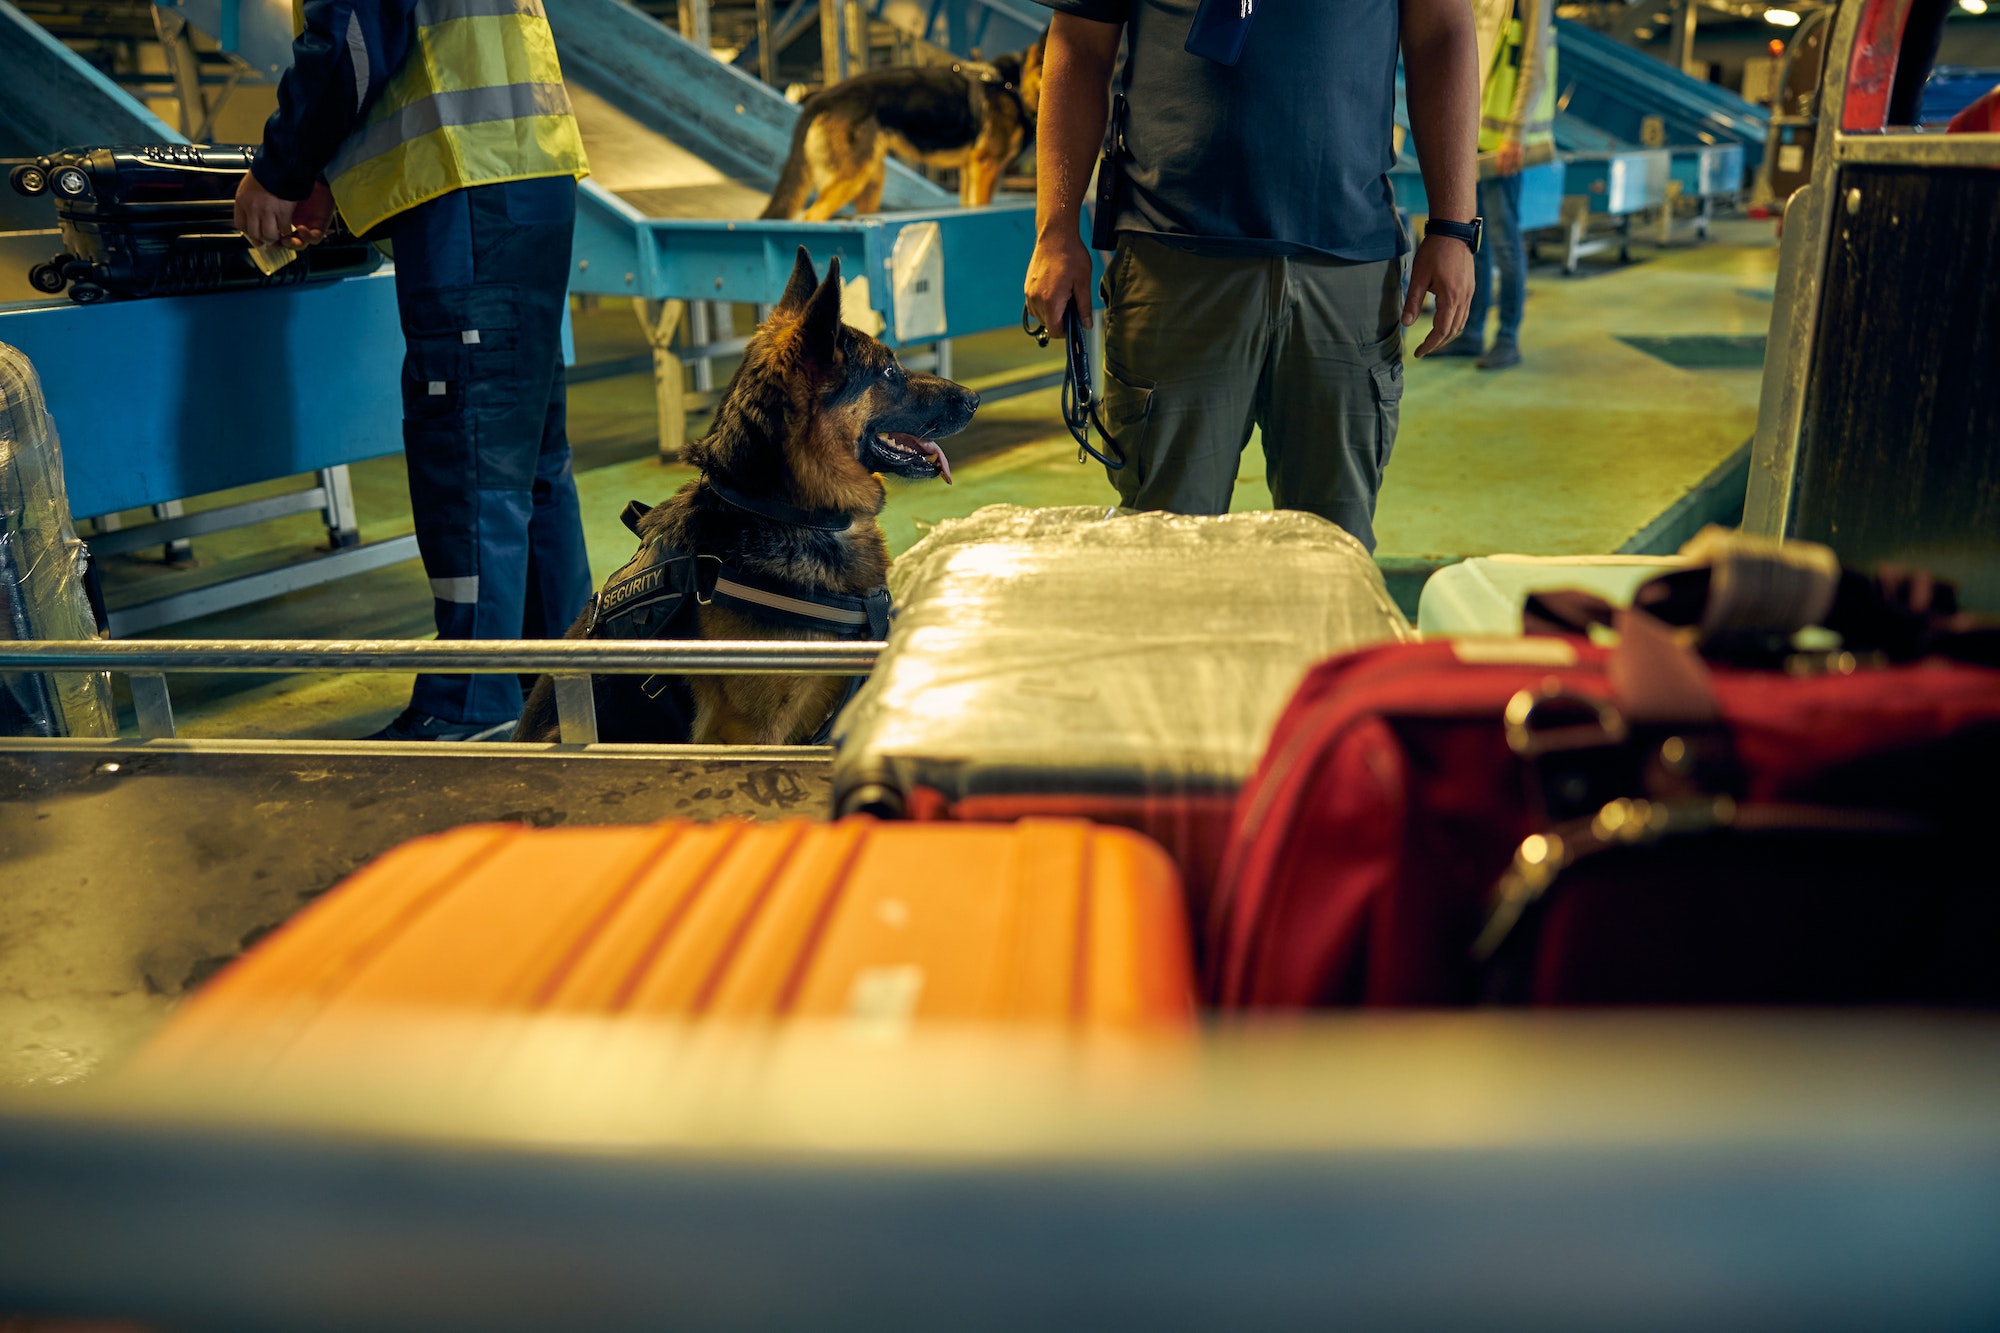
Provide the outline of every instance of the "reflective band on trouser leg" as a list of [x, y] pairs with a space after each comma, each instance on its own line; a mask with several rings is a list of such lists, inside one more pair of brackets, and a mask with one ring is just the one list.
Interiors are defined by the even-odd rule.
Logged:
[[477, 603], [480, 581], [478, 575], [468, 577], [430, 578], [429, 583], [434, 599], [445, 602], [466, 604]]
[[[475, 537], [480, 574], [470, 578], [433, 580], [434, 595], [439, 584], [473, 593], [469, 599], [439, 597], [434, 606], [440, 639], [507, 639], [520, 638], [529, 560], [530, 495], [518, 490], [479, 490], [476, 495]], [[498, 723], [519, 715], [522, 700], [519, 678], [513, 675], [459, 675], [427, 674], [416, 677], [411, 704], [422, 712], [460, 723]]]
[[393, 77], [365, 121], [342, 146], [327, 172], [334, 194], [349, 227], [364, 234], [404, 210], [460, 188], [541, 177], [586, 175], [589, 171], [563, 79], [552, 32], [537, 0], [425, 0], [419, 5], [416, 48]]

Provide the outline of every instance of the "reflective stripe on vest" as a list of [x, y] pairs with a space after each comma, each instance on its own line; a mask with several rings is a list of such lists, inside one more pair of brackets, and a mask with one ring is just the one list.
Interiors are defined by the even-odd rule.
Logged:
[[[1518, 18], [1509, 20], [1500, 37], [1484, 88], [1478, 144], [1481, 153], [1499, 149], [1513, 127], [1512, 115], [1524, 44], [1525, 27]], [[1524, 146], [1551, 143], [1557, 81], [1555, 35], [1552, 30], [1544, 35], [1543, 58], [1547, 69], [1540, 95], [1519, 132]]]
[[416, 31], [412, 50], [360, 127], [343, 144], [326, 173], [349, 229], [362, 235], [400, 212], [459, 188], [539, 177], [588, 175], [588, 166], [541, 0], [420, 0], [414, 14]]

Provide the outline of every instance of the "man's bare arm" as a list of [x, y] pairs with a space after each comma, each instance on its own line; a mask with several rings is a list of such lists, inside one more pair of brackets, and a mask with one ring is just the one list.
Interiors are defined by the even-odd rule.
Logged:
[[[1464, 0], [1401, 0], [1401, 25], [1409, 117], [1432, 217], [1463, 223], [1476, 214], [1476, 161], [1480, 91], [1476, 35], [1471, 8]], [[1465, 245], [1442, 237], [1423, 241], [1413, 261], [1403, 320], [1405, 327], [1415, 324], [1427, 291], [1436, 298], [1432, 330], [1415, 354], [1424, 356], [1462, 332], [1472, 293], [1473, 263]]]
[[1105, 132], [1110, 80], [1124, 26], [1056, 13], [1047, 39], [1037, 130], [1037, 242], [1025, 283], [1025, 300], [1032, 314], [1060, 337], [1063, 311], [1073, 300], [1084, 327], [1091, 327], [1091, 258], [1080, 237], [1082, 200]]

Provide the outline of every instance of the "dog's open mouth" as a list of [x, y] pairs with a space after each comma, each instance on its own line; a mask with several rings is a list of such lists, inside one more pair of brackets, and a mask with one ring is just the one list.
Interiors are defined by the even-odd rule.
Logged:
[[871, 444], [877, 470], [892, 471], [904, 476], [938, 476], [951, 485], [952, 477], [949, 459], [936, 441], [901, 432], [880, 432], [872, 435]]

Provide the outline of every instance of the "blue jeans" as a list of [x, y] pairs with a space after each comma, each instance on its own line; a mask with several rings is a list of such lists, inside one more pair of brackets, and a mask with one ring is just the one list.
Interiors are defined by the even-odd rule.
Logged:
[[1467, 320], [1466, 332], [1483, 340], [1487, 313], [1492, 304], [1495, 267], [1498, 271], [1499, 299], [1499, 327], [1496, 341], [1517, 341], [1525, 301], [1526, 248], [1519, 221], [1521, 181], [1519, 174], [1482, 180], [1478, 187], [1478, 204], [1484, 220], [1484, 252], [1475, 264], [1476, 285]]
[[[575, 181], [554, 177], [468, 188], [419, 205], [389, 221], [406, 353], [402, 382], [405, 448], [418, 547], [431, 585], [439, 639], [560, 638], [593, 591], [566, 433], [566, 395], [560, 344], [575, 207]], [[459, 723], [500, 723], [518, 716], [523, 705], [519, 678], [513, 675], [421, 675], [411, 701], [419, 711]]]

